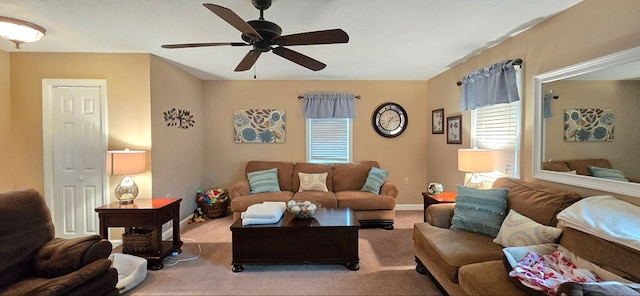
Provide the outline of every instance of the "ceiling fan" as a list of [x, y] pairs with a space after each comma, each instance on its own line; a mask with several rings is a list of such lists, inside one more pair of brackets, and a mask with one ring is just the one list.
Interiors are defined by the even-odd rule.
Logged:
[[160, 46], [169, 49], [196, 47], [219, 46], [251, 46], [253, 47], [240, 62], [235, 69], [235, 71], [244, 71], [248, 70], [252, 67], [263, 52], [271, 51], [275, 54], [316, 72], [325, 68], [326, 64], [293, 50], [286, 48], [285, 46], [343, 43], [347, 43], [349, 39], [348, 34], [341, 29], [336, 29], [307, 32], [281, 36], [282, 31], [281, 27], [274, 23], [264, 19], [263, 12], [271, 6], [271, 0], [252, 0], [252, 4], [260, 11], [260, 16], [258, 20], [251, 20], [246, 22], [230, 9], [218, 5], [207, 3], [202, 5], [237, 29], [242, 33], [241, 37], [245, 42], [196, 43], [178, 44], [168, 44]]

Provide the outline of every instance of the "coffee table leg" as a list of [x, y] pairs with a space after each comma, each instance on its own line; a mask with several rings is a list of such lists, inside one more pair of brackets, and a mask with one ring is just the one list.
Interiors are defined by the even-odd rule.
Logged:
[[349, 269], [353, 271], [355, 271], [359, 270], [359, 263], [348, 263], [347, 262], [346, 267]]
[[244, 270], [244, 266], [242, 265], [234, 265], [232, 271], [235, 272], [242, 272]]

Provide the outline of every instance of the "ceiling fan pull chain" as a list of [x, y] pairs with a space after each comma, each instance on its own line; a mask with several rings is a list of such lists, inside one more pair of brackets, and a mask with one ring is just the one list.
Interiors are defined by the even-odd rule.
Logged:
[[254, 77], [252, 78], [256, 79], [256, 65], [255, 63], [253, 67], [254, 71]]

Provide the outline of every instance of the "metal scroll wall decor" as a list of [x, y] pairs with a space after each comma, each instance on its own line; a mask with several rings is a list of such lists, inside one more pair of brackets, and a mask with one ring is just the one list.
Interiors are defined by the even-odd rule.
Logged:
[[189, 110], [172, 108], [170, 110], [163, 112], [164, 116], [165, 123], [170, 127], [176, 127], [182, 129], [187, 129], [190, 127], [194, 127], [195, 121], [193, 118], [194, 117]]

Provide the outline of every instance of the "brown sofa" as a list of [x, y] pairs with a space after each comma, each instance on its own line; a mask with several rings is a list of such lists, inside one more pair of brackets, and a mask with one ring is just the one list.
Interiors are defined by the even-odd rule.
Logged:
[[[589, 167], [591, 166], [610, 169], [614, 169], [611, 163], [608, 159], [598, 158], [594, 158], [592, 159], [583, 159], [561, 160], [552, 160], [543, 162], [543, 166], [542, 169], [551, 171], [571, 173], [575, 172], [576, 175], [593, 176]], [[640, 180], [632, 178], [626, 177], [630, 182], [640, 183]]]
[[117, 270], [111, 267], [111, 261], [107, 259], [112, 249], [111, 242], [101, 239], [99, 235], [88, 236], [72, 239], [54, 238], [54, 227], [49, 209], [41, 195], [34, 189], [0, 192], [0, 259], [0, 295], [119, 295], [118, 290], [115, 288], [118, 280]]
[[[519, 287], [508, 275], [503, 260], [502, 246], [494, 242], [492, 237], [460, 230], [449, 229], [456, 204], [438, 204], [428, 207], [426, 214], [427, 222], [415, 224], [413, 233], [414, 247], [417, 265], [416, 270], [421, 273], [430, 275], [443, 291], [452, 295], [526, 295], [527, 291]], [[495, 181], [492, 188], [509, 188], [507, 206], [539, 223], [556, 227], [558, 213], [581, 198], [577, 193], [534, 184], [519, 180], [502, 178]], [[640, 252], [631, 249], [615, 243], [609, 242], [570, 228], [564, 228], [558, 243], [581, 257], [602, 266], [606, 269], [624, 277], [635, 279], [640, 278]]]
[[[245, 175], [251, 172], [277, 168], [279, 185], [281, 192], [270, 192], [250, 194], [250, 184], [246, 178], [229, 187], [229, 194], [231, 201], [230, 207], [233, 212], [234, 219], [239, 218], [242, 212], [246, 211], [249, 206], [266, 201], [279, 201], [286, 202], [290, 200], [310, 201], [327, 208], [348, 207], [352, 209], [363, 227], [374, 226], [380, 226], [386, 229], [393, 229], [393, 223], [395, 216], [395, 200], [398, 194], [397, 186], [387, 180], [383, 183], [379, 195], [361, 190], [372, 167], [380, 167], [376, 161], [366, 161], [354, 163], [336, 164], [328, 164], [263, 161], [249, 161], [245, 167]], [[300, 185], [299, 172], [304, 173], [327, 173], [326, 185], [329, 192], [311, 191], [298, 192]]]

